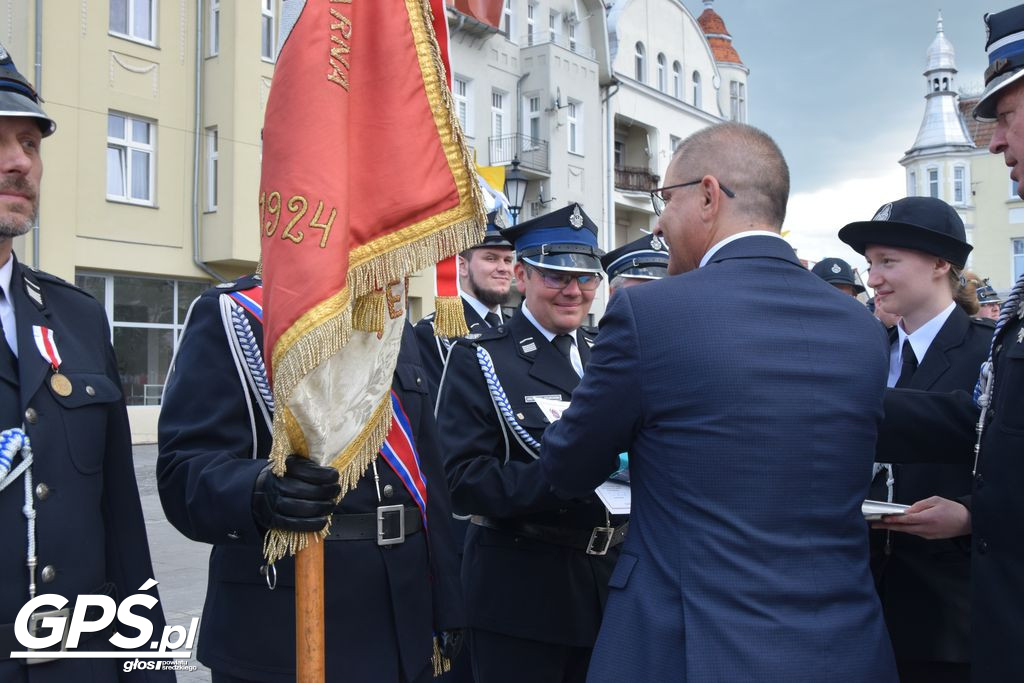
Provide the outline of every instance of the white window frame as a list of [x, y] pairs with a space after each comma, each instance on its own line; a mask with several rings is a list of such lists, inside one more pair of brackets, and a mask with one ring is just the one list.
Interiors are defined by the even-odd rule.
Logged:
[[912, 170], [908, 172], [907, 185], [907, 196], [912, 197], [917, 196], [917, 184], [916, 171]]
[[670, 134], [669, 141], [670, 155], [674, 155], [674, 154], [682, 140], [682, 138], [675, 135]]
[[657, 88], [660, 92], [667, 93], [667, 60], [664, 53], [658, 53], [656, 60], [656, 76]]
[[1011, 178], [1009, 181], [1009, 195], [1008, 197], [1010, 201], [1020, 201], [1021, 199], [1018, 193], [1017, 189], [1018, 185], [1018, 181], [1016, 181]]
[[[125, 18], [126, 32], [115, 31], [111, 26], [115, 6], [110, 2], [108, 17], [108, 33], [117, 37], [151, 46], [156, 46], [158, 4], [158, 0], [124, 0], [126, 17]], [[138, 36], [134, 34], [134, 20], [136, 12], [137, 3], [145, 3], [149, 5], [150, 15], [149, 37]]]
[[492, 90], [491, 95], [491, 136], [497, 138], [508, 134], [505, 125], [507, 118], [506, 113], [507, 93], [497, 90]]
[[578, 155], [584, 155], [583, 136], [583, 103], [571, 99], [568, 100], [566, 112], [567, 124], [568, 152]]
[[635, 44], [634, 61], [634, 75], [637, 81], [642, 83], [646, 83], [646, 50], [642, 41], [637, 41]]
[[953, 169], [953, 205], [963, 206], [967, 205], [967, 173], [965, 165], [956, 165]]
[[219, 134], [217, 126], [206, 127], [206, 212], [216, 212], [218, 208], [219, 156]]
[[741, 123], [745, 121], [745, 84], [740, 81], [735, 80], [731, 80], [729, 88], [730, 96], [730, 114], [731, 120]]
[[702, 107], [702, 78], [700, 72], [696, 70], [692, 72], [692, 84], [693, 106], [699, 109]]
[[514, 14], [512, 4], [513, 0], [504, 0], [502, 12], [501, 31], [508, 41], [513, 41], [514, 31]]
[[573, 52], [577, 52], [576, 23], [571, 21], [568, 25], [568, 46], [569, 50]]
[[560, 38], [561, 26], [561, 13], [554, 10], [549, 10], [549, 18], [548, 27], [549, 29], [551, 42], [558, 44]]
[[207, 23], [207, 28], [208, 40], [207, 45], [208, 51], [207, 56], [212, 57], [217, 56], [219, 52], [220, 20], [220, 0], [207, 0], [208, 4]]
[[[157, 127], [155, 121], [116, 111], [109, 111], [108, 118], [107, 150], [114, 149], [124, 150], [120, 156], [123, 194], [119, 195], [107, 193], [106, 198], [111, 201], [146, 206], [156, 206], [155, 172], [156, 168], [156, 135]], [[148, 181], [149, 197], [141, 198], [131, 196], [132, 173], [134, 169], [133, 150], [148, 155], [147, 177]], [[125, 118], [125, 136], [120, 138], [109, 136], [109, 119], [111, 115]], [[133, 140], [130, 131], [135, 122], [149, 124], [149, 143], [142, 143]], [[109, 184], [109, 166], [107, 170]]]
[[526, 42], [527, 46], [531, 46], [535, 44], [536, 38], [536, 14], [538, 6], [536, 2], [531, 1], [527, 4], [526, 27]]
[[473, 137], [473, 117], [472, 80], [460, 75], [456, 74], [453, 77], [453, 96], [456, 108], [456, 113], [462, 125], [464, 134], [468, 137]]
[[938, 167], [930, 167], [926, 169], [927, 177], [927, 193], [925, 196], [942, 199], [942, 180], [940, 170]]
[[678, 60], [673, 62], [673, 72], [672, 76], [673, 90], [673, 97], [682, 101], [683, 85], [683, 75], [681, 63]]
[[[1024, 272], [1024, 238], [1011, 238], [1011, 271], [1013, 275], [1013, 281], [1015, 284]], [[1017, 246], [1021, 246], [1021, 253], [1017, 253]], [[1018, 268], [1018, 262], [1020, 265]]]
[[[271, 63], [275, 62], [276, 57], [277, 27], [275, 9], [275, 4], [276, 0], [261, 0], [260, 48], [262, 60]], [[266, 28], [269, 22], [269, 34], [266, 33]], [[265, 38], [269, 40], [269, 46], [266, 41]]]
[[[529, 149], [535, 149], [535, 146], [531, 139], [538, 141], [542, 140], [541, 129], [541, 98], [539, 93], [530, 93], [523, 96], [523, 130], [525, 131], [524, 150]], [[534, 123], [536, 128], [536, 135], [533, 134]]]

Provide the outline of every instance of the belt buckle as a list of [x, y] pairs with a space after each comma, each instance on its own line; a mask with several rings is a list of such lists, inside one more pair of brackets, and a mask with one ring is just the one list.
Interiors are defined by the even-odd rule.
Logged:
[[[405, 539], [404, 505], [379, 506], [376, 510], [377, 528], [377, 544], [380, 546], [385, 546], [403, 543]], [[398, 514], [398, 536], [388, 536], [385, 527], [388, 516]]]
[[610, 547], [615, 531], [613, 527], [595, 527], [592, 532], [590, 539], [587, 545], [586, 552], [589, 555], [593, 555], [602, 556], [606, 555]]
[[[71, 613], [71, 607], [67, 607], [57, 610], [39, 611], [29, 615], [27, 627], [30, 634], [36, 637], [40, 637], [38, 632], [41, 627], [44, 619], [52, 617], [63, 618], [63, 632], [59, 649], [35, 650], [29, 651], [42, 653], [57, 652], [62, 652], [66, 651], [66, 643], [68, 635]], [[55, 661], [56, 658], [29, 658], [24, 660], [25, 665], [35, 665]]]

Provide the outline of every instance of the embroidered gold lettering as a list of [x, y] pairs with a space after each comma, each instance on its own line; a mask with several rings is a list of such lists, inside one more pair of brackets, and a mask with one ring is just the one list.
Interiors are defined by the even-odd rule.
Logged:
[[[351, 52], [350, 43], [346, 42], [351, 40], [353, 27], [352, 20], [344, 15], [339, 11], [332, 7], [328, 9], [331, 17], [335, 20], [330, 23], [330, 40], [332, 44], [329, 49], [329, 55], [328, 62], [330, 69], [326, 76], [327, 80], [338, 85], [347, 91], [350, 87], [349, 79], [350, 63], [347, 57]], [[351, 4], [351, 2], [345, 2], [337, 4]]]
[[400, 286], [400, 282], [396, 281], [388, 284], [384, 291], [387, 302], [390, 319], [398, 319], [404, 315], [404, 307], [402, 304], [404, 290], [400, 288], [397, 293], [394, 293], [395, 288]]

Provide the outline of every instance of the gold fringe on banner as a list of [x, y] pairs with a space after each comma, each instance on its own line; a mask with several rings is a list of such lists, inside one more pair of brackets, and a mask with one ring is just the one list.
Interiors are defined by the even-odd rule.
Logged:
[[[370, 242], [350, 252], [347, 286], [305, 313], [279, 337], [272, 351], [273, 388], [276, 407], [270, 458], [275, 474], [283, 476], [285, 458], [292, 453], [308, 456], [308, 448], [300, 428], [286, 405], [297, 385], [310, 372], [347, 345], [354, 329], [375, 326], [372, 301], [360, 302], [367, 295], [479, 243], [483, 239], [486, 220], [482, 191], [476, 179], [475, 165], [458, 120], [430, 17], [429, 0], [405, 0], [427, 98], [459, 196], [458, 206]], [[341, 497], [354, 487], [379, 450], [391, 425], [391, 402], [387, 392], [357, 439], [331, 461], [341, 474]], [[271, 563], [306, 546], [312, 539], [325, 537], [330, 526], [313, 535], [270, 530], [264, 540], [264, 554]]]
[[357, 299], [354, 306], [352, 322], [354, 329], [372, 333], [383, 334], [385, 323], [388, 317], [387, 304], [383, 290], [374, 290]]
[[461, 297], [440, 297], [435, 297], [435, 307], [434, 328], [435, 336], [451, 338], [456, 337], [463, 337], [469, 334], [469, 330], [466, 321]]

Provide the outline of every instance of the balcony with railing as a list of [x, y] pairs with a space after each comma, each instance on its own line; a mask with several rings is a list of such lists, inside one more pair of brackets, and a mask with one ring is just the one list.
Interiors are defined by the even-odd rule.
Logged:
[[550, 173], [549, 156], [549, 146], [547, 141], [517, 133], [491, 137], [489, 138], [490, 158], [490, 165], [507, 165], [514, 159], [518, 159], [522, 169], [545, 174]]
[[615, 169], [615, 185], [616, 189], [627, 191], [642, 192], [647, 192], [657, 188], [661, 177], [655, 174], [647, 168], [639, 167], [617, 166]]

